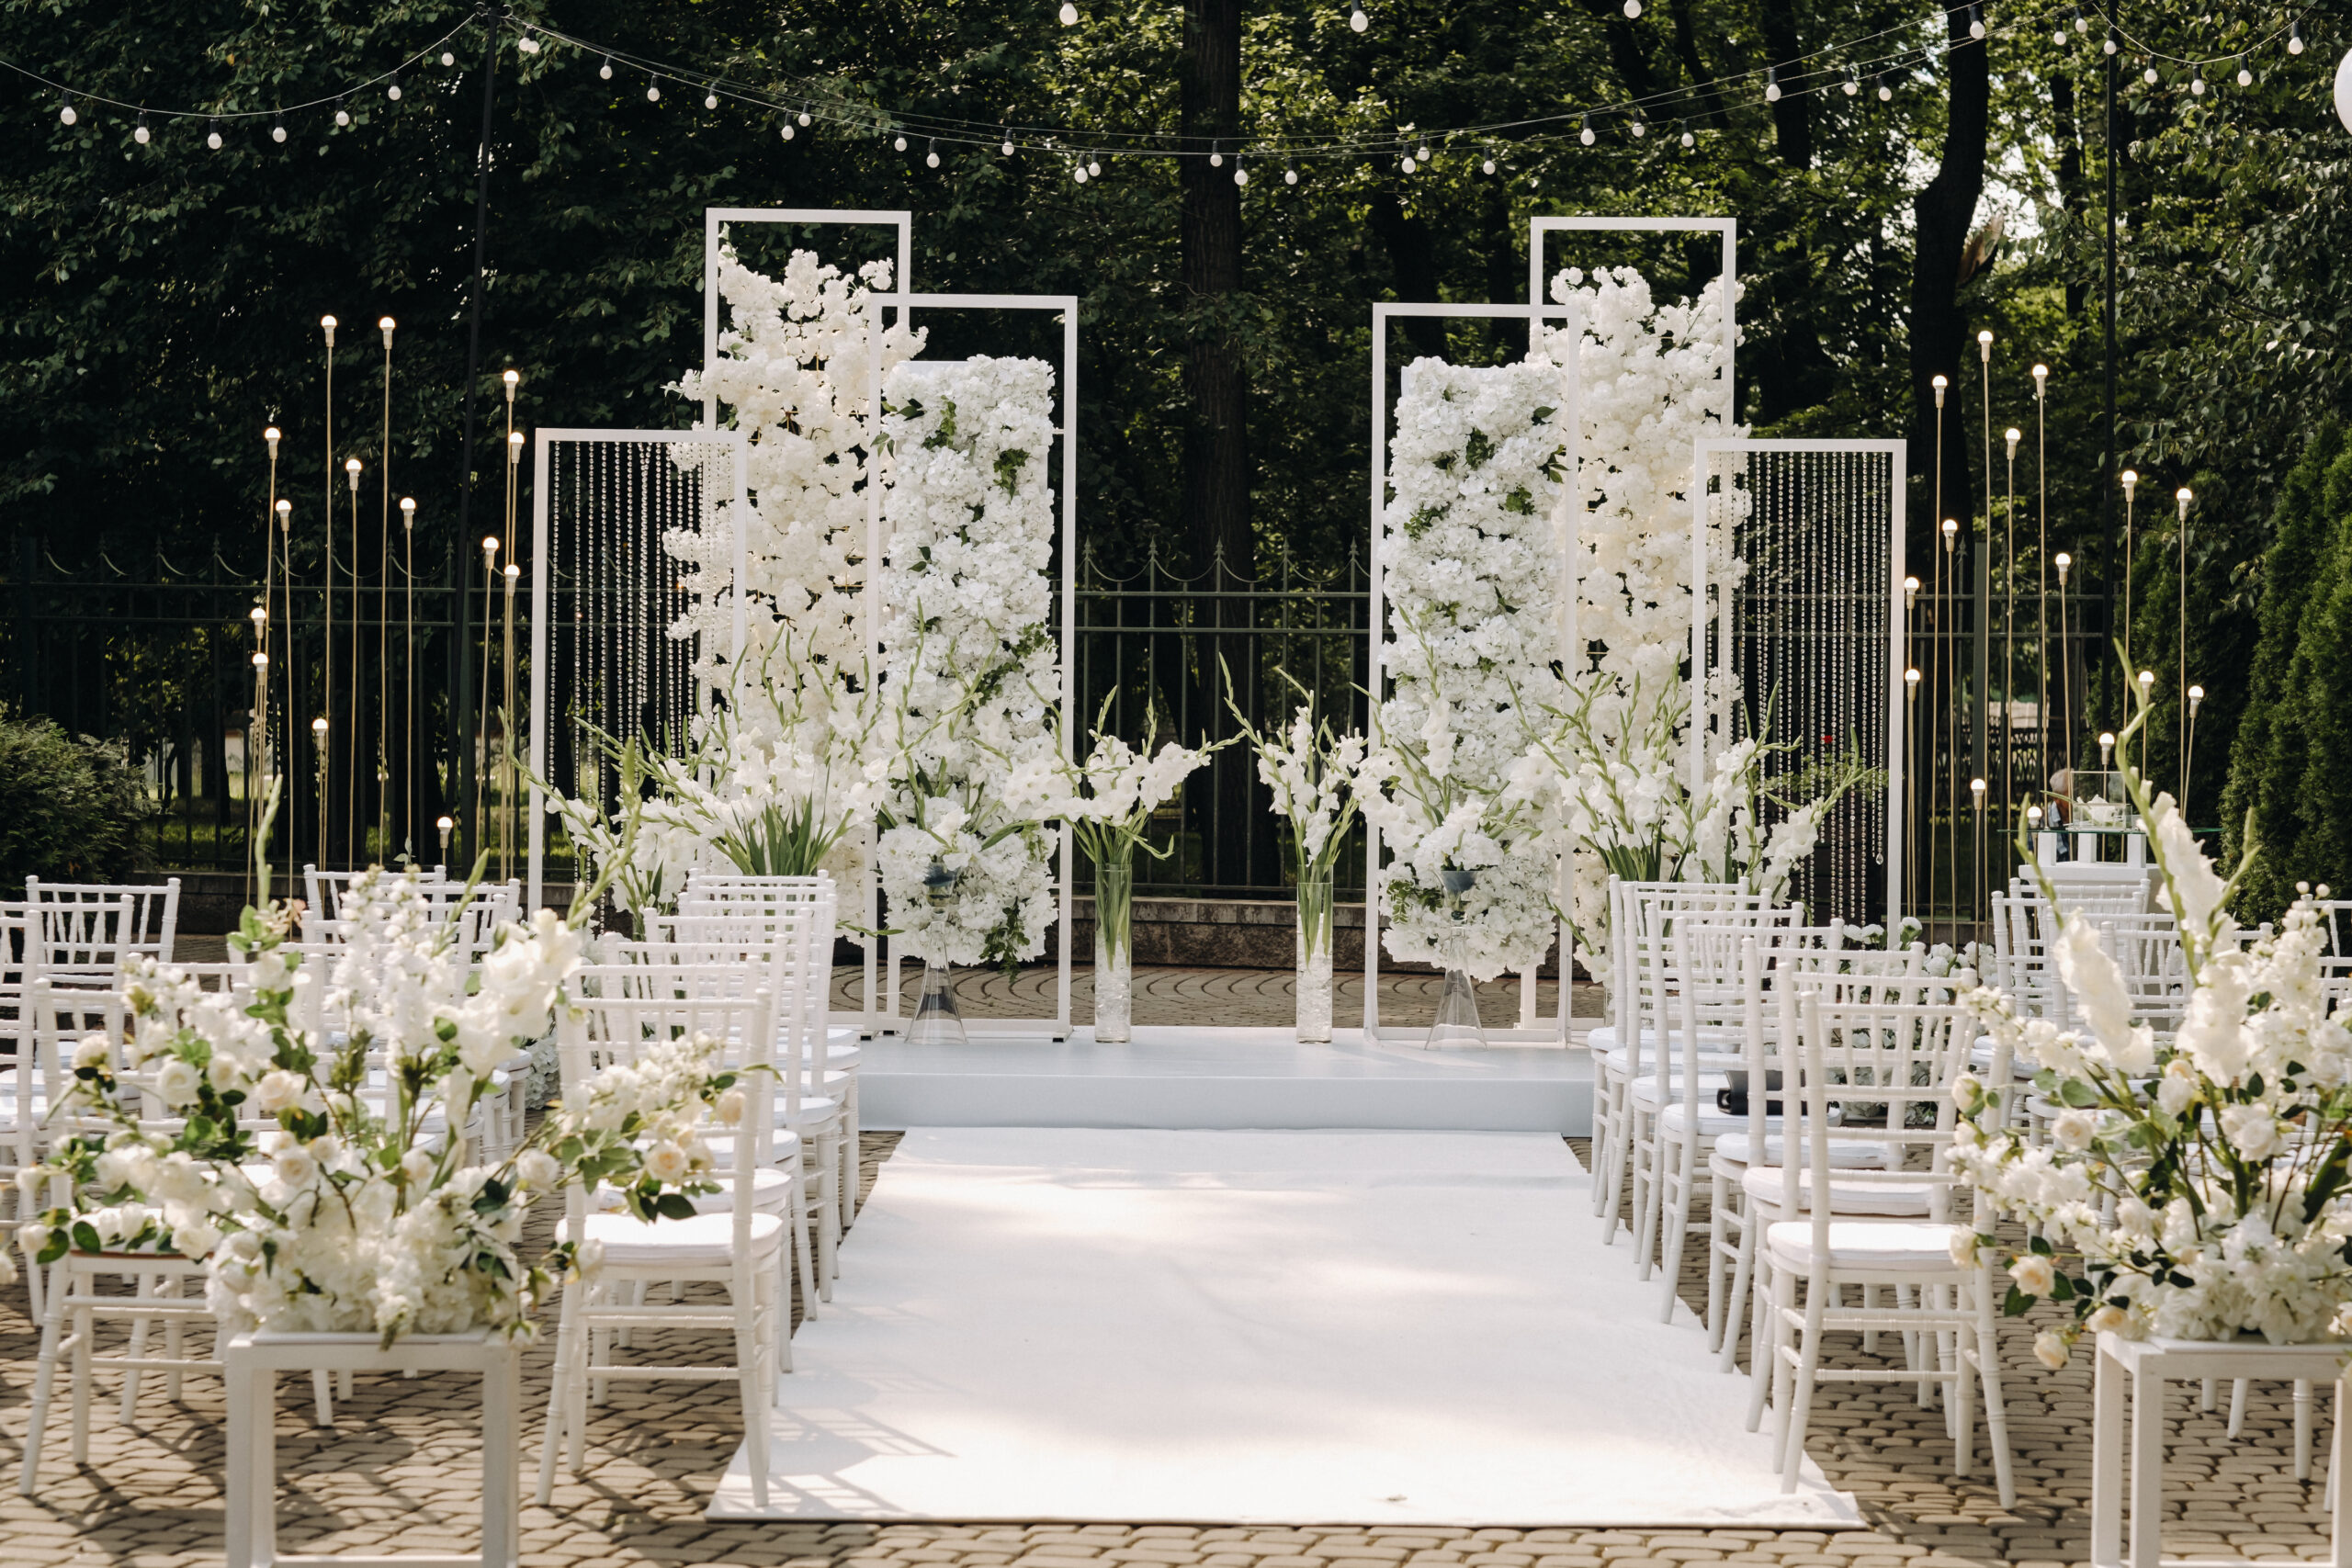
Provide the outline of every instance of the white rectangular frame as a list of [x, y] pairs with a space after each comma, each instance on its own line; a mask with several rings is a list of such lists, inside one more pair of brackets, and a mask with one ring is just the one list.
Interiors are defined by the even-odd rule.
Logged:
[[[1722, 292], [1726, 422], [1736, 420], [1736, 365], [1737, 335], [1736, 299], [1737, 219], [1725, 218], [1668, 217], [1640, 218], [1591, 215], [1535, 216], [1530, 219], [1529, 304], [1540, 303], [1544, 297], [1545, 235], [1555, 233], [1714, 232], [1720, 234], [1724, 288]], [[1571, 649], [1576, 649], [1581, 574], [1576, 576], [1565, 606], [1566, 641]], [[1581, 509], [1572, 509], [1568, 523], [1567, 554], [1573, 567], [1580, 542]], [[1580, 471], [1580, 430], [1571, 449], [1572, 472]]]
[[546, 774], [546, 716], [550, 674], [548, 646], [551, 607], [549, 459], [553, 445], [579, 442], [725, 446], [732, 450], [732, 555], [729, 585], [731, 612], [730, 680], [739, 672], [748, 627], [741, 585], [745, 576], [748, 444], [741, 431], [707, 429], [677, 431], [540, 428], [535, 432], [530, 649], [532, 659], [528, 722], [530, 768], [534, 778], [530, 787], [526, 911], [538, 909], [543, 893], [546, 812], [544, 793], [538, 782]]
[[[1529, 323], [1531, 355], [1537, 323], [1552, 317], [1565, 320], [1572, 335], [1580, 332], [1580, 314], [1575, 305], [1547, 305], [1532, 301], [1524, 305], [1377, 302], [1373, 307], [1368, 673], [1371, 681], [1365, 732], [1372, 749], [1379, 746], [1379, 713], [1385, 688], [1382, 667], [1385, 621], [1384, 542], [1389, 407], [1386, 381], [1389, 323], [1409, 318], [1523, 320]], [[1364, 960], [1363, 1037], [1368, 1043], [1380, 1041], [1378, 987], [1381, 923], [1378, 910], [1381, 839], [1377, 828], [1365, 821]], [[1555, 1028], [1536, 1028], [1534, 971], [1522, 973], [1521, 1016], [1518, 1027], [1487, 1032], [1489, 1040], [1511, 1043], [1566, 1043], [1572, 996], [1570, 940], [1565, 921], [1559, 923], [1560, 980]], [[1575, 474], [1581, 392], [1579, 357], [1572, 354], [1565, 366], [1568, 388], [1565, 402], [1571, 477]], [[1571, 615], [1558, 623], [1562, 657], [1566, 659], [1572, 647], [1573, 582], [1568, 574], [1576, 534], [1570, 493], [1571, 524], [1565, 536], [1560, 566]]]
[[710, 378], [716, 366], [719, 328], [719, 293], [718, 286], [718, 254], [720, 227], [729, 223], [789, 223], [809, 225], [893, 227], [898, 232], [896, 288], [903, 292], [909, 286], [911, 262], [911, 210], [884, 210], [711, 208], [705, 212], [704, 293], [704, 377], [703, 420], [706, 425], [717, 425], [717, 394]]
[[[1075, 641], [1076, 514], [1079, 296], [905, 292], [902, 279], [900, 293], [867, 296], [876, 328], [869, 336], [869, 429], [879, 431], [882, 410], [881, 312], [897, 308], [901, 324], [911, 321], [914, 310], [1050, 310], [1059, 312], [1064, 328], [1059, 403], [1063, 418], [1053, 433], [1062, 440], [1059, 643], [1063, 683], [1060, 747], [1065, 764], [1072, 759], [1068, 713], [1070, 659]], [[1058, 853], [1058, 973], [1051, 1039], [1061, 1043], [1072, 1033], [1072, 836], [1064, 826]], [[880, 668], [881, 651], [875, 593], [882, 569], [881, 485], [868, 482], [866, 577], [858, 595], [869, 668]], [[869, 1038], [899, 1023], [899, 955], [894, 948], [889, 963], [887, 1010], [877, 1010], [877, 959], [873, 942], [865, 947], [865, 991], [860, 1030]], [[1035, 1036], [1043, 1019], [967, 1019], [967, 1034], [1021, 1038]], [[869, 828], [865, 912], [869, 929], [881, 930], [876, 858]]]
[[[1903, 581], [1906, 570], [1905, 535], [1907, 442], [1903, 439], [1774, 439], [1702, 437], [1694, 442], [1692, 511], [1692, 582], [1690, 603], [1690, 653], [1696, 690], [1704, 693], [1706, 625], [1705, 514], [1708, 457], [1720, 453], [1871, 453], [1884, 455], [1890, 461], [1889, 651], [1887, 692], [1887, 930], [1896, 931], [1904, 914], [1901, 898], [1904, 870], [1904, 760], [1906, 753], [1906, 704], [1903, 678], [1906, 661]], [[1708, 764], [1704, 748], [1709, 716], [1694, 710], [1690, 725], [1690, 764], [1692, 789], [1702, 786]]]

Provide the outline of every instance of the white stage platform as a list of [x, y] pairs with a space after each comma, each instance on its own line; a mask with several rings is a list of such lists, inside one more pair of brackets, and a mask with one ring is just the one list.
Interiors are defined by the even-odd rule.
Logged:
[[1396, 1130], [1589, 1134], [1593, 1068], [1584, 1049], [1549, 1044], [1438, 1052], [1391, 1043], [1365, 1044], [1355, 1031], [1330, 1045], [1299, 1045], [1286, 1029], [1138, 1027], [1130, 1045], [1097, 1045], [1084, 1027], [1069, 1042], [978, 1035], [966, 1047], [915, 1047], [889, 1035], [866, 1043], [860, 1089], [862, 1125], [874, 1131], [926, 1127], [1058, 1127], [1272, 1130]]

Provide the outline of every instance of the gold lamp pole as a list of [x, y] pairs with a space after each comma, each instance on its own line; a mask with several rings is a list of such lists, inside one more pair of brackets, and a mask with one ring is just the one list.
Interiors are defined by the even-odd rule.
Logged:
[[[2193, 499], [2192, 491], [2184, 485], [2176, 491], [2178, 513], [2178, 601], [2179, 606], [2178, 657], [2179, 688], [2185, 695], [2188, 686], [2187, 674], [2188, 604], [2187, 520]], [[2179, 716], [2180, 783], [2177, 793], [2185, 815], [2188, 785], [2188, 715], [2185, 702]]]
[[446, 874], [447, 865], [449, 842], [455, 824], [451, 817], [446, 814], [439, 817], [436, 821], [440, 848], [440, 867]]
[[365, 710], [363, 698], [360, 580], [359, 576], [360, 537], [357, 510], [362, 461], [355, 456], [345, 462], [350, 498], [352, 555], [349, 573], [353, 600], [350, 637], [352, 663], [345, 748], [345, 833], [355, 868], [366, 863], [366, 852], [356, 815], [356, 784], [359, 756], [358, 734]]
[[253, 707], [246, 733], [244, 768], [248, 829], [248, 852], [245, 864], [246, 903], [253, 900], [253, 847], [259, 822], [259, 793], [256, 788], [256, 764], [260, 760], [261, 736], [266, 732], [268, 612], [263, 605], [255, 605], [247, 613], [252, 623], [255, 648], [251, 659], [254, 680]]
[[[1936, 665], [1935, 681], [1939, 684], [1949, 684], [1941, 640], [1944, 630], [1944, 553], [1936, 553], [1929, 601], [1929, 617], [1935, 629], [1928, 640], [1928, 651]], [[1930, 691], [1930, 736], [1927, 760], [1928, 774], [1926, 798], [1929, 818], [1926, 837], [1928, 854], [1933, 855], [1937, 849], [1932, 822], [1934, 804], [1934, 770], [1941, 745], [1942, 705]], [[1933, 516], [1940, 519], [1945, 410], [1949, 380], [1939, 374], [1931, 378], [1936, 413], [1936, 426]], [[1930, 861], [1923, 886], [1924, 898], [1931, 904], [1936, 895], [1935, 866]]]
[[[1916, 912], [1918, 907], [1917, 890], [1919, 886], [1917, 803], [1919, 791], [1916, 770], [1907, 780], [1906, 823], [1906, 879], [1910, 885], [1906, 896], [1906, 906]], [[1922, 671], [1915, 664], [1905, 670], [1907, 717], [1906, 732], [1916, 738], [1917, 700], [1922, 678]], [[1899, 941], [1900, 934], [1897, 931], [1891, 939]]]
[[414, 662], [414, 527], [416, 502], [413, 497], [403, 497], [400, 503], [403, 520], [405, 552], [404, 582], [404, 693], [406, 715], [406, 738], [401, 794], [404, 849], [414, 855], [414, 786], [417, 761], [415, 709], [416, 687]]
[[500, 813], [501, 833], [501, 881], [510, 880], [513, 874], [512, 858], [515, 829], [515, 783], [513, 773], [516, 741], [513, 732], [516, 681], [514, 632], [514, 612], [520, 569], [511, 559], [503, 571], [504, 594], [502, 666], [503, 691], [500, 777], [502, 798]]
[[390, 863], [390, 802], [388, 735], [389, 718], [389, 596], [390, 576], [389, 521], [390, 511], [390, 459], [391, 408], [391, 354], [396, 321], [386, 314], [378, 322], [384, 348], [382, 445], [379, 450], [381, 493], [379, 507], [379, 570], [378, 602], [378, 649], [377, 774], [379, 790], [378, 853], [383, 862]]
[[261, 610], [256, 629], [256, 688], [254, 720], [248, 733], [247, 754], [249, 832], [247, 867], [249, 876], [253, 863], [253, 835], [258, 830], [259, 816], [253, 788], [257, 762], [262, 778], [268, 774], [268, 717], [266, 675], [274, 605], [277, 550], [271, 529], [279, 505], [276, 491], [276, 473], [281, 433], [272, 424], [264, 433], [268, 462], [268, 491], [263, 521], [265, 568]]
[[2193, 757], [2195, 720], [2206, 693], [2200, 684], [2192, 684], [2187, 687], [2187, 723], [2184, 757], [2182, 791], [2179, 810], [2185, 822], [2188, 817], [2188, 782], [2193, 775], [2189, 763]]
[[[319, 841], [322, 845], [326, 842], [329, 822], [328, 793], [329, 719], [322, 714], [312, 720], [311, 728], [314, 743], [318, 790]], [[326, 858], [322, 852], [322, 862]]]
[[[279, 497], [274, 506], [278, 527], [280, 558], [283, 564], [282, 586], [284, 611], [282, 647], [287, 663], [287, 692], [289, 753], [292, 747], [297, 695], [299, 689], [299, 670], [295, 661], [298, 647], [292, 605], [292, 584], [293, 570], [290, 555], [290, 501]], [[297, 857], [295, 819], [288, 817], [287, 829], [288, 867], [286, 886], [292, 887]], [[280, 760], [290, 765], [290, 755]]]
[[2073, 730], [2070, 627], [2066, 597], [2072, 558], [2068, 553], [2061, 551], [2053, 558], [2059, 583], [2060, 646], [2062, 671], [2062, 709], [2064, 716], [2063, 769], [2071, 771]]
[[[2143, 669], [2136, 677], [2141, 705], [2144, 708], [2151, 697], [2155, 678], [2153, 670]], [[2145, 778], [2147, 768], [2147, 728], [2143, 725], [2142, 728], [2142, 757], [2140, 766], [2141, 777]]]
[[[482, 543], [485, 573], [484, 627], [479, 722], [478, 760], [487, 762], [488, 733], [487, 715], [491, 691], [490, 682], [492, 642], [486, 632], [497, 578], [498, 537], [485, 535]], [[478, 854], [481, 847], [484, 783], [482, 767], [476, 766], [472, 819]]]
[[2004, 564], [2003, 713], [2002, 734], [2003, 760], [2003, 821], [2005, 832], [2015, 813], [2014, 779], [2014, 638], [2015, 594], [2014, 528], [2015, 515], [2015, 459], [2022, 431], [2011, 426], [2003, 433], [2007, 447], [2007, 492], [2005, 525]]
[[2126, 468], [2120, 475], [2126, 503], [2126, 534], [2122, 650], [2127, 668], [2131, 661], [2134, 554], [2134, 496], [2139, 477], [2135, 470]]
[[2040, 738], [2039, 758], [2040, 787], [2046, 790], [2050, 782], [2048, 682], [2049, 553], [2046, 468], [2046, 390], [2049, 367], [2038, 363], [2032, 367], [2037, 417], [2037, 475], [2039, 496], [2037, 668], [2037, 728]]
[[1946, 776], [1947, 793], [1947, 873], [1952, 877], [1951, 906], [1957, 920], [1960, 905], [1959, 864], [1957, 856], [1960, 686], [1958, 676], [1959, 649], [1952, 601], [1958, 591], [1959, 574], [1955, 552], [1959, 528], [1957, 519], [1946, 518], [1941, 524], [1942, 557], [1939, 565], [1945, 581], [1942, 645], [1945, 654], [1943, 722], [1949, 750]]
[[[314, 726], [314, 740], [323, 747], [334, 713], [334, 661], [333, 485], [336, 466], [333, 455], [333, 353], [335, 344], [336, 318], [328, 314], [320, 320], [325, 341], [325, 424], [326, 472], [322, 528], [324, 565], [323, 660], [321, 724]], [[330, 840], [325, 830], [329, 818], [323, 805], [327, 784], [323, 752], [321, 762], [321, 836], [316, 849], [317, 862], [323, 869], [330, 862]]]

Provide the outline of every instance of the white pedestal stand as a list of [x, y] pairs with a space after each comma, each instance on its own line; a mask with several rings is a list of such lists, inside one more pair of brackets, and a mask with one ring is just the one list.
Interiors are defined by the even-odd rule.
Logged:
[[[254, 1333], [235, 1337], [222, 1353], [228, 1407], [226, 1562], [234, 1568], [516, 1568], [518, 1543], [519, 1346], [493, 1329], [402, 1338], [385, 1350], [374, 1334]], [[279, 1555], [275, 1538], [275, 1386], [277, 1373], [315, 1369], [348, 1372], [472, 1371], [482, 1377], [482, 1540], [481, 1552], [468, 1555]]]
[[[2100, 1333], [2096, 1350], [2095, 1421], [2090, 1563], [2097, 1568], [2242, 1568], [2242, 1559], [2165, 1559], [2161, 1552], [2165, 1382], [2246, 1378], [2276, 1381], [2306, 1380], [2336, 1385], [2337, 1409], [2330, 1476], [2333, 1568], [2352, 1568], [2352, 1535], [2347, 1533], [2341, 1482], [2346, 1462], [2352, 1462], [2352, 1431], [2344, 1418], [2347, 1347], [2341, 1345], [2273, 1346], [2262, 1341], [2129, 1340]], [[2132, 1399], [2127, 1467], [2124, 1427], [2127, 1380]], [[2128, 1555], [2124, 1551], [2123, 1518], [2128, 1493], [2131, 1530]]]

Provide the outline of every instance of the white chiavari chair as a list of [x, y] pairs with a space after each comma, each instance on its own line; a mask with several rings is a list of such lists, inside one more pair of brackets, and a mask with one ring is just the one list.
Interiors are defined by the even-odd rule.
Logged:
[[[25, 900], [47, 918], [46, 931], [68, 946], [112, 948], [119, 964], [136, 954], [168, 961], [174, 952], [181, 883], [175, 876], [155, 884], [68, 884], [27, 877]], [[85, 982], [70, 976], [71, 965], [55, 967], [44, 963], [58, 984], [111, 984], [110, 976]]]
[[[597, 1212], [576, 1185], [569, 1190], [562, 1236], [601, 1244], [604, 1258], [594, 1274], [564, 1288], [555, 1368], [540, 1457], [537, 1498], [543, 1506], [550, 1502], [560, 1449], [575, 1475], [584, 1461], [590, 1382], [615, 1379], [733, 1382], [740, 1387], [754, 1505], [766, 1506], [769, 1416], [790, 1329], [789, 1303], [784, 1288], [786, 1221], [757, 1202], [756, 1175], [766, 1165], [774, 1078], [767, 1071], [745, 1072], [746, 1113], [738, 1134], [726, 1139], [727, 1207], [686, 1218], [641, 1222], [625, 1211]], [[598, 1067], [635, 1061], [648, 1041], [707, 1034], [734, 1043], [741, 1066], [762, 1066], [774, 1033], [772, 1000], [763, 989], [750, 997], [678, 998], [582, 997], [579, 1011], [560, 1016], [559, 1033], [567, 1084], [588, 1082]], [[732, 1336], [733, 1358], [673, 1365], [616, 1359], [618, 1331], [639, 1328]], [[696, 1299], [660, 1303], [644, 1289], [652, 1282], [683, 1280], [723, 1289], [725, 1304]]]
[[38, 1162], [40, 1147], [40, 1119], [44, 1107], [34, 1071], [32, 984], [39, 975], [37, 931], [29, 903], [0, 900], [0, 1202], [16, 1221], [26, 1217], [26, 1202], [15, 1185], [17, 1172]]
[[[1991, 1224], [1979, 1206], [1955, 1224], [1954, 1209], [1973, 1197], [1948, 1158], [1954, 1119], [1951, 1085], [1965, 1066], [1971, 1028], [1957, 1006], [1859, 999], [1802, 986], [1796, 1000], [1803, 1083], [1781, 1100], [1784, 1147], [1805, 1143], [1808, 1159], [1782, 1165], [1781, 1213], [1805, 1215], [1764, 1225], [1758, 1254], [1770, 1275], [1769, 1348], [1758, 1357], [1770, 1371], [1784, 1492], [1796, 1487], [1815, 1392], [1823, 1382], [1931, 1383], [1944, 1390], [1960, 1476], [1971, 1470], [1974, 1447], [1974, 1395], [1981, 1387], [1998, 1495], [2005, 1507], [2015, 1499], [1996, 1329], [1996, 1291], [1987, 1255], [1966, 1266], [1953, 1261], [1954, 1240]], [[1909, 1335], [1937, 1348], [1907, 1367], [1833, 1367], [1823, 1364], [1826, 1336], [1875, 1331]], [[1838, 1137], [1881, 1142], [1891, 1151], [1885, 1168], [1834, 1169], [1828, 1148], [1832, 1113], [1840, 1115]], [[1926, 1192], [1926, 1218], [1866, 1218], [1839, 1213], [1872, 1192]], [[1894, 1306], [1847, 1306], [1841, 1292], [1862, 1285], [1895, 1287]], [[1989, 1093], [2004, 1093], [2008, 1064], [1997, 1058]]]
[[1666, 996], [1664, 934], [1674, 910], [1687, 908], [1694, 912], [1733, 912], [1760, 908], [1768, 902], [1732, 885], [1617, 881], [1611, 886], [1611, 961], [1617, 978], [1611, 996], [1612, 1021], [1588, 1035], [1595, 1069], [1595, 1122], [1593, 1146], [1593, 1213], [1603, 1220], [1605, 1241], [1613, 1241], [1632, 1172], [1635, 1119], [1632, 1103], [1634, 1083], [1659, 1074], [1659, 1062], [1673, 1060], [1664, 1050]]
[[838, 886], [829, 873], [802, 877], [773, 876], [698, 869], [690, 872], [679, 902], [680, 915], [741, 914], [797, 903], [816, 903], [830, 912], [816, 937], [819, 959], [827, 985], [808, 997], [812, 1067], [822, 1070], [813, 1080], [812, 1092], [840, 1100], [842, 1109], [841, 1168], [836, 1179], [841, 1226], [853, 1224], [860, 1176], [858, 1166], [861, 1126], [859, 1075], [864, 1050], [854, 1027], [829, 1027], [831, 959], [837, 930]]

